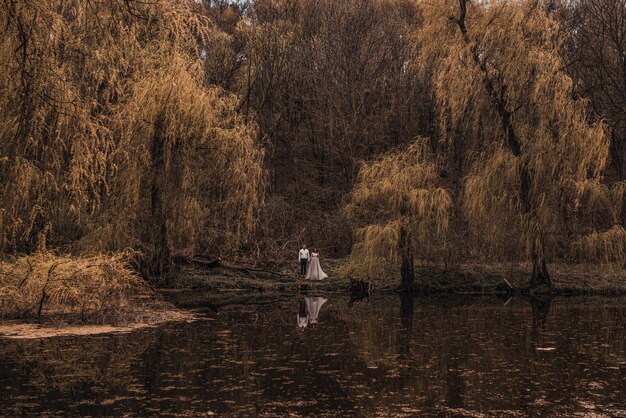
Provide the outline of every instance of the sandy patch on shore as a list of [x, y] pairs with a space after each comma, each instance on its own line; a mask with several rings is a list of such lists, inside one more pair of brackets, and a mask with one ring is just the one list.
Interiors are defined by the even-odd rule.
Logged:
[[13, 339], [35, 339], [66, 336], [83, 336], [116, 333], [128, 333], [136, 330], [154, 327], [161, 325], [168, 322], [189, 322], [199, 319], [194, 313], [177, 310], [159, 311], [156, 319], [146, 322], [142, 322], [119, 325], [90, 325], [60, 324], [51, 323], [49, 324], [37, 324], [21, 321], [6, 321], [0, 323], [0, 339], [4, 338]]

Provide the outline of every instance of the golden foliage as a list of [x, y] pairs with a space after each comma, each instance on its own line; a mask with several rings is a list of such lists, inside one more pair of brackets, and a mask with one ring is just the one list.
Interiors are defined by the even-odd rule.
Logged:
[[446, 140], [461, 134], [470, 168], [463, 192], [463, 207], [472, 233], [486, 244], [482, 252], [493, 256], [528, 257], [533, 243], [542, 242], [551, 255], [568, 243], [559, 239], [568, 228], [568, 219], [579, 209], [583, 193], [590, 183], [599, 184], [608, 157], [608, 142], [602, 124], [590, 124], [585, 111], [586, 101], [574, 98], [571, 79], [563, 72], [564, 62], [561, 57], [562, 39], [558, 22], [546, 13], [542, 2], [532, 1], [508, 2], [500, 0], [467, 3], [467, 14], [463, 22], [465, 31], [461, 29], [459, 2], [455, 0], [421, 3], [424, 25], [417, 42], [425, 57], [423, 63], [435, 63], [434, 84], [440, 111], [440, 133]]
[[608, 263], [618, 263], [621, 268], [626, 261], [626, 232], [622, 226], [617, 225], [605, 231], [594, 231], [587, 235], [580, 237], [573, 243], [572, 248], [573, 256], [580, 261], [588, 261]]
[[622, 217], [624, 197], [626, 190], [626, 182], [618, 182], [610, 184], [604, 184], [589, 182], [582, 191], [581, 207], [577, 218], [579, 229], [585, 232], [576, 237], [572, 244], [568, 255], [577, 261], [586, 261], [604, 263], [615, 263], [621, 267], [626, 263], [626, 233], [620, 224]]
[[[256, 211], [262, 203], [264, 176], [262, 167], [263, 151], [255, 144], [256, 130], [252, 124], [246, 124], [236, 112], [237, 98], [217, 88], [202, 88], [200, 71], [188, 70], [189, 65], [182, 56], [172, 56], [169, 65], [146, 75], [134, 86], [132, 97], [115, 115], [115, 130], [122, 139], [112, 159], [123, 169], [118, 180], [111, 185], [116, 209], [112, 221], [123, 231], [141, 230], [142, 212], [146, 210], [146, 202], [142, 201], [146, 185], [156, 181], [161, 189], [163, 210], [171, 241], [170, 247], [194, 253], [201, 242], [205, 248], [225, 238], [229, 244], [234, 244], [253, 229]], [[162, 149], [162, 167], [155, 170], [153, 149], [155, 140]], [[107, 243], [106, 249], [139, 244], [131, 240], [124, 243]], [[136, 240], [140, 231], [136, 231], [132, 236]]]
[[419, 138], [404, 151], [393, 151], [372, 162], [363, 164], [348, 203], [345, 207], [346, 214], [355, 218], [365, 225], [356, 231], [356, 242], [352, 251], [352, 265], [355, 271], [372, 277], [380, 274], [386, 263], [397, 263], [401, 250], [400, 235], [403, 228], [410, 236], [410, 247], [422, 258], [431, 258], [441, 251], [445, 241], [452, 201], [448, 191], [438, 186], [439, 180], [439, 167], [433, 160], [426, 139]]
[[584, 184], [581, 192], [582, 196], [580, 202], [579, 219], [583, 229], [593, 229], [598, 227], [607, 229], [619, 223], [623, 209], [623, 203], [626, 190], [626, 182], [622, 181], [607, 184], [596, 182], [588, 182]]
[[82, 320], [91, 322], [124, 320], [136, 313], [136, 309], [155, 299], [151, 290], [141, 278], [134, 273], [128, 264], [129, 253], [121, 253], [111, 256], [97, 256], [86, 258], [58, 257], [48, 253], [25, 257], [21, 257], [11, 261], [0, 262], [0, 318], [29, 318], [39, 316], [43, 314], [80, 316]]
[[[130, 246], [150, 252], [165, 246], [168, 253], [178, 249], [194, 251], [198, 243], [236, 242], [251, 230], [254, 213], [262, 202], [264, 178], [261, 166], [263, 155], [255, 143], [256, 127], [237, 116], [237, 99], [206, 83], [230, 37], [216, 29], [207, 17], [197, 12], [196, 3], [186, 0], [172, 0], [153, 2], [132, 2], [131, 14], [124, 1], [96, 2], [85, 0], [13, 1], [0, 6], [0, 23], [5, 29], [0, 36], [0, 63], [4, 70], [0, 78], [0, 250], [34, 251], [49, 239], [56, 245], [71, 243], [82, 238], [79, 248], [90, 250], [115, 250]], [[162, 240], [149, 230], [167, 228]], [[159, 218], [150, 223], [158, 208]]]

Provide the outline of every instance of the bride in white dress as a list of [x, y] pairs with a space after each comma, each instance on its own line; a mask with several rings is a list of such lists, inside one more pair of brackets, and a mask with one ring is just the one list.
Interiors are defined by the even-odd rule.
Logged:
[[322, 305], [327, 302], [327, 299], [322, 297], [306, 297], [306, 306], [308, 314], [308, 319], [310, 324], [314, 324], [318, 322], [317, 321]]
[[308, 266], [307, 273], [305, 279], [316, 280], [322, 280], [328, 277], [328, 275], [322, 271], [319, 260], [319, 253], [314, 249], [311, 254], [311, 258]]
[[306, 328], [310, 324], [316, 324], [322, 305], [327, 302], [327, 298], [317, 297], [307, 297], [300, 300], [297, 318], [298, 327], [302, 329]]

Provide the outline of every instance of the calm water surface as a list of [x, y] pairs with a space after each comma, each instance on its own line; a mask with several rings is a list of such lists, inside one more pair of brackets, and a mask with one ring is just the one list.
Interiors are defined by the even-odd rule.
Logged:
[[341, 295], [304, 295], [295, 299], [268, 304], [229, 305], [216, 311], [208, 310], [204, 320], [126, 334], [83, 337], [63, 337], [30, 341], [0, 340], [0, 416], [39, 415], [191, 415], [283, 416], [288, 415], [424, 416], [584, 416], [589, 415], [626, 416], [626, 298], [568, 298], [532, 303], [528, 299], [466, 298], [416, 298], [383, 297], [352, 303]]

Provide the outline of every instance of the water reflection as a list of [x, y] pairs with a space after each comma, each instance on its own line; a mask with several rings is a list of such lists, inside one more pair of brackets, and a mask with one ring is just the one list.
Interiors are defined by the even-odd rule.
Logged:
[[305, 328], [309, 324], [316, 324], [319, 316], [322, 305], [327, 302], [327, 299], [322, 297], [306, 297], [300, 299], [299, 304], [298, 315], [297, 319], [298, 327]]
[[[346, 307], [349, 299], [334, 295], [332, 304], [322, 297], [299, 298], [274, 304], [232, 305], [207, 314], [206, 320], [189, 324], [178, 324], [124, 335], [20, 341], [0, 340], [0, 411], [2, 416], [45, 415], [110, 415], [151, 416], [160, 414], [197, 416], [202, 414], [277, 416], [294, 415], [407, 416], [425, 415], [464, 416], [561, 416], [601, 414], [612, 416], [625, 416], [626, 330], [625, 299], [598, 298], [539, 301], [517, 297], [505, 304], [497, 299], [461, 298], [375, 298]], [[294, 306], [298, 306], [298, 323], [310, 324], [313, 317], [323, 325], [308, 333], [293, 325]]]
[[410, 354], [411, 338], [413, 331], [414, 303], [414, 298], [409, 295], [401, 295], [400, 312], [401, 323], [400, 332], [398, 340], [398, 351], [402, 359], [406, 359]]
[[297, 321], [299, 327], [303, 328], [307, 326], [308, 324], [308, 314], [305, 301], [302, 297], [299, 302], [299, 305]]
[[529, 299], [532, 311], [532, 324], [531, 341], [532, 345], [535, 350], [540, 349], [547, 351], [550, 347], [544, 347], [545, 343], [543, 337], [546, 326], [551, 304], [552, 297], [548, 295], [532, 296]]

